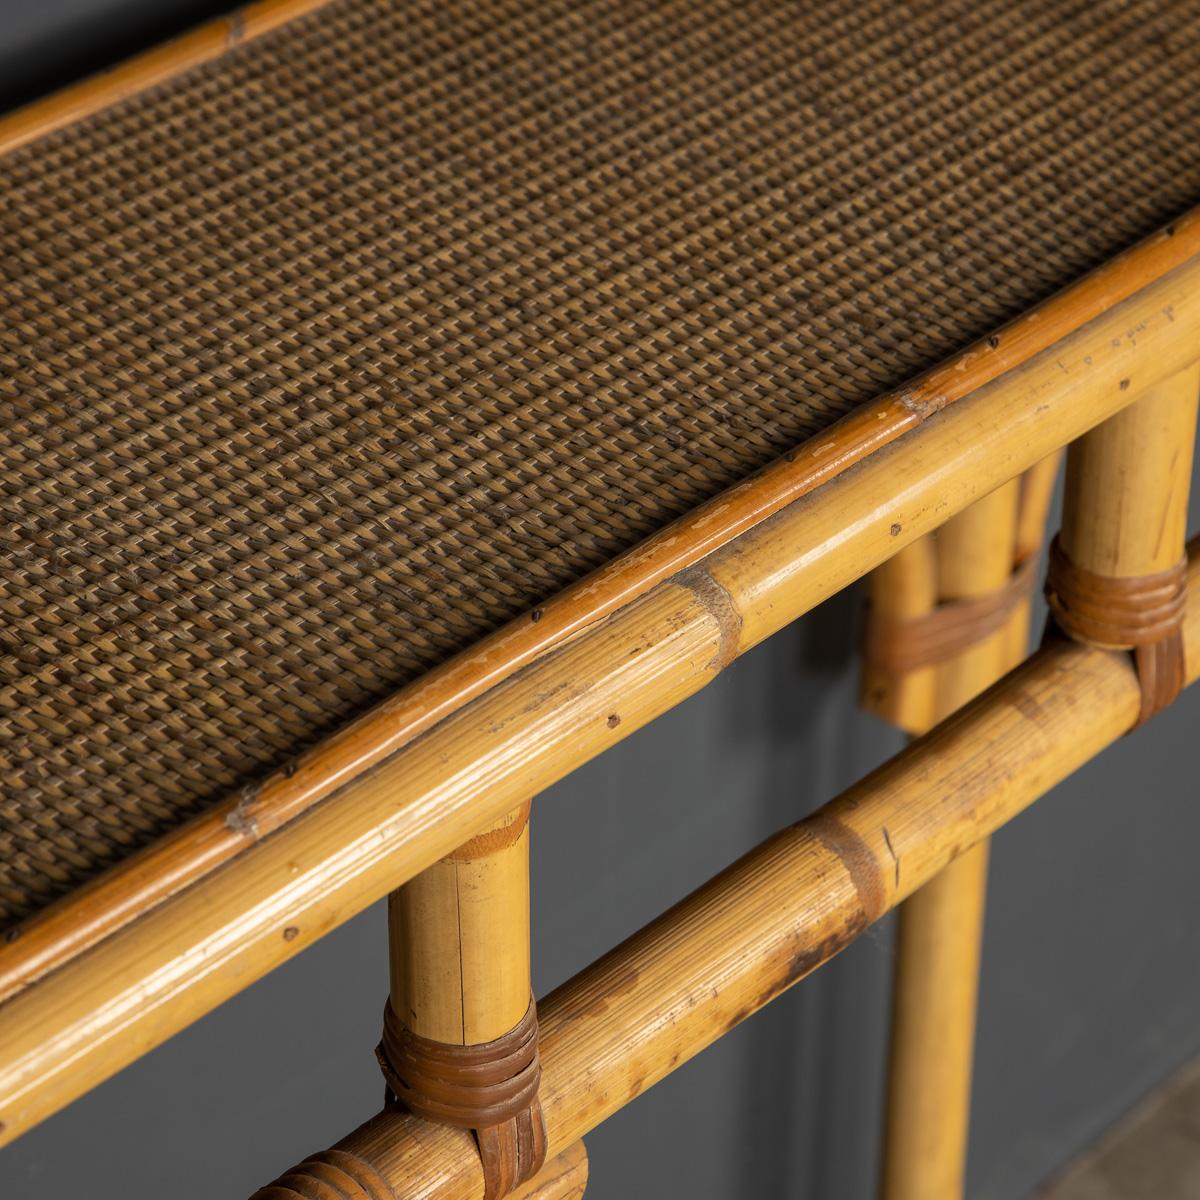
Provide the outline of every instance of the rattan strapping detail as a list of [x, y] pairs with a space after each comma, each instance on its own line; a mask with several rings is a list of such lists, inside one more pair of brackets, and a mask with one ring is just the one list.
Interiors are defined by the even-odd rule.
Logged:
[[891, 617], [875, 612], [869, 614], [863, 653], [868, 663], [881, 670], [900, 674], [942, 662], [981, 642], [1004, 627], [1018, 605], [1030, 595], [1036, 575], [1037, 557], [1030, 556], [1013, 570], [1006, 584], [986, 595], [974, 598], [942, 601], [928, 613], [905, 618]]
[[1121, 578], [1100, 575], [1073, 564], [1056, 536], [1051, 547], [1046, 593], [1054, 624], [1068, 636], [1090, 644], [1133, 650], [1142, 697], [1139, 725], [1170, 704], [1181, 691], [1186, 677], [1182, 628], [1186, 596], [1186, 558], [1169, 570], [1145, 576]]
[[389, 1088], [397, 1100], [416, 1115], [475, 1132], [485, 1176], [485, 1200], [496, 1200], [539, 1171], [546, 1154], [546, 1130], [537, 1091], [542, 1071], [538, 1057], [538, 1028], [535, 1003], [531, 1000], [527, 1013], [512, 1031], [488, 1043], [465, 1046], [431, 1041], [413, 1034], [398, 1021], [390, 1002], [385, 1006], [384, 1034], [376, 1053]]
[[332, 6], [0, 160], [0, 757], [0, 921], [9, 925], [284, 762], [388, 694], [875, 396], [991, 331], [1200, 201], [1200, 5], [1142, 0], [950, 0], [937, 4], [609, 0], [362, 0]]

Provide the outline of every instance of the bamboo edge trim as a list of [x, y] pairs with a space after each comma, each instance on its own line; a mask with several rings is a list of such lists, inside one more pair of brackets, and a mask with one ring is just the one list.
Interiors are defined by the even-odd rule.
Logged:
[[231, 50], [324, 6], [331, 0], [259, 0], [206, 23], [102, 71], [78, 81], [0, 117], [0, 156], [177, 76], [194, 67], [213, 61]]
[[[896, 392], [887, 394], [696, 510], [403, 689], [263, 782], [226, 800], [10, 931], [10, 944], [0, 948], [0, 1002], [205, 875], [537, 659], [618, 610], [920, 425], [933, 415], [1016, 368], [1200, 253], [1199, 207], [1055, 297]], [[272, 9], [304, 5], [263, 0]]]
[[[1136, 720], [1138, 687], [1126, 655], [1061, 641], [1044, 647], [1029, 661], [809, 817], [775, 834], [542, 999], [544, 1097], [551, 1156], [560, 1152], [735, 1026], [834, 957], [875, 921], [1129, 730]], [[392, 1187], [416, 1187], [427, 1200], [466, 1200], [480, 1195], [480, 1175], [461, 1142], [396, 1110], [385, 1110], [337, 1144], [371, 1161]], [[1189, 542], [1187, 644], [1200, 649], [1200, 541]], [[1200, 655], [1192, 655], [1188, 683], [1200, 678]], [[734, 944], [741, 932], [758, 956]], [[268, 1185], [253, 1200], [274, 1198]]]

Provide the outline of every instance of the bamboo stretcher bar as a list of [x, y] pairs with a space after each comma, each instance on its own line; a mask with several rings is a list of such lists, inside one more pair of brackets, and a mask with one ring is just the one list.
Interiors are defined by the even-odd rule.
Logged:
[[226, 865], [11, 998], [0, 1010], [0, 1118], [8, 1141], [182, 1028], [578, 766], [695, 692], [736, 657], [975, 501], [1125, 406], [1141, 391], [1187, 365], [1200, 341], [1200, 261], [1190, 261], [1045, 352], [954, 405], [709, 556], [702, 567], [682, 571], [478, 698], [267, 838], [251, 824], [242, 829], [243, 852]]
[[[315, 1157], [257, 1193], [254, 1200], [394, 1200], [393, 1188], [367, 1161], [355, 1155], [334, 1150]], [[589, 1167], [586, 1149], [582, 1141], [577, 1141], [548, 1161], [534, 1178], [516, 1187], [508, 1196], [508, 1200], [579, 1200], [585, 1193]]]
[[[1055, 641], [980, 697], [816, 813], [770, 839], [539, 1003], [542, 1032], [542, 1097], [552, 1156], [844, 948], [875, 921], [1129, 730], [1137, 720], [1141, 695], [1128, 655]], [[337, 1149], [364, 1162], [407, 1200], [478, 1200], [483, 1190], [477, 1155], [466, 1136], [390, 1108], [339, 1142]], [[1190, 546], [1185, 637], [1189, 684], [1200, 675], [1200, 542]]]
[[589, 1166], [584, 1142], [578, 1141], [561, 1152], [547, 1163], [535, 1178], [520, 1186], [511, 1194], [513, 1200], [581, 1200], [585, 1193]]

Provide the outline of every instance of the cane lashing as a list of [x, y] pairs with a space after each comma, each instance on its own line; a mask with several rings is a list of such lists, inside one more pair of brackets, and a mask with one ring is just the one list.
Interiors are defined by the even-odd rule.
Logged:
[[1071, 561], [1057, 536], [1052, 543], [1045, 593], [1054, 623], [1062, 632], [1076, 640], [1100, 646], [1133, 651], [1142, 697], [1139, 725], [1169, 705], [1181, 691], [1186, 677], [1182, 629], [1186, 598], [1186, 557], [1166, 571], [1132, 577], [1116, 577], [1097, 574]]
[[524, 1017], [511, 1031], [489, 1042], [465, 1046], [439, 1042], [420, 1037], [402, 1025], [389, 1002], [385, 1007], [383, 1038], [376, 1052], [388, 1087], [403, 1106], [419, 1117], [475, 1132], [485, 1177], [485, 1200], [497, 1200], [539, 1171], [546, 1156], [546, 1129], [537, 1090], [541, 1078], [536, 1007], [532, 999]]
[[1031, 556], [1017, 565], [1004, 585], [983, 596], [943, 601], [927, 613], [906, 617], [895, 617], [873, 612], [867, 626], [864, 656], [872, 667], [898, 675], [949, 660], [1004, 628], [1015, 609], [1031, 592], [1037, 560]]

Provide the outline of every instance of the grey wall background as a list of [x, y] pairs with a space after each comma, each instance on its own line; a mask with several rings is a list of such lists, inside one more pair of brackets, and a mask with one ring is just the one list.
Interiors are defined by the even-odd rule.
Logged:
[[[968, 1193], [977, 1200], [1014, 1200], [1036, 1194], [1040, 1183], [1200, 1047], [1200, 887], [1193, 848], [1200, 839], [1200, 790], [1187, 769], [1200, 723], [1200, 687], [1139, 733], [1115, 746], [1001, 832], [995, 840], [980, 1017]], [[551, 989], [776, 829], [807, 814], [900, 747], [900, 737], [855, 708], [858, 594], [839, 596], [736, 663], [714, 685], [538, 798], [534, 830], [534, 980], [539, 995]], [[332, 1142], [377, 1110], [381, 1089], [372, 1055], [386, 983], [384, 913], [377, 905], [0, 1153], [0, 1196], [7, 1200], [239, 1200], [305, 1154]], [[790, 1198], [868, 1200], [876, 1187], [892, 943], [887, 919], [841, 956], [589, 1135], [593, 1200]], [[0, 106], [10, 105], [139, 48], [224, 6], [209, 0], [0, 0]], [[1200, 505], [1193, 500], [1191, 530], [1200, 529]]]

